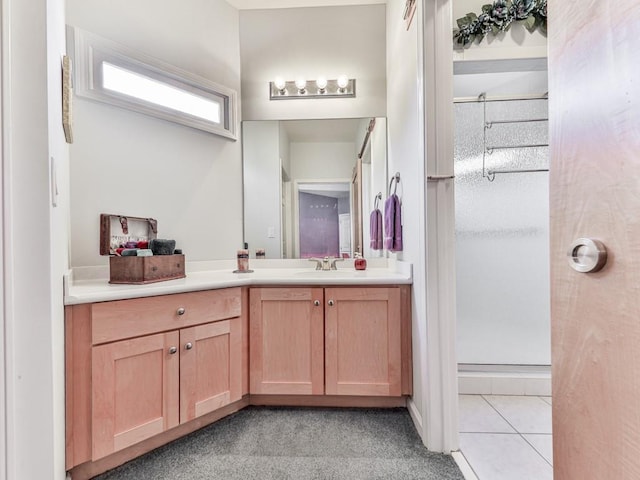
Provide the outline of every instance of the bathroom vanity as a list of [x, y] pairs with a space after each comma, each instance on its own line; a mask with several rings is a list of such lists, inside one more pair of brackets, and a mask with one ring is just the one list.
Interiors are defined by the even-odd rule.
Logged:
[[227, 269], [192, 272], [186, 278], [152, 285], [108, 285], [105, 280], [68, 280], [65, 297], [66, 399], [66, 467], [76, 480], [94, 476], [250, 405], [280, 405], [380, 407], [404, 406], [411, 389], [411, 361], [410, 268], [371, 268], [363, 272], [345, 269], [334, 272], [317, 272], [307, 268], [256, 268], [254, 274], [234, 275]]

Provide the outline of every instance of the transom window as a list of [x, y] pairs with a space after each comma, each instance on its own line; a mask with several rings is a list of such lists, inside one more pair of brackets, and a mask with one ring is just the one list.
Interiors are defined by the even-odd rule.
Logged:
[[76, 93], [80, 96], [96, 100], [231, 138], [236, 140], [236, 92], [208, 80], [128, 49], [118, 44], [73, 27], [68, 27], [67, 31], [69, 47], [76, 65]]

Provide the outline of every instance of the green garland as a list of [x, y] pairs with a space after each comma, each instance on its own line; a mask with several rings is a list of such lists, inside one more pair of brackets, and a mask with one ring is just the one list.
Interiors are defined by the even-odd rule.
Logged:
[[489, 33], [496, 35], [501, 32], [508, 31], [513, 22], [522, 23], [528, 31], [533, 32], [538, 29], [546, 36], [547, 18], [547, 0], [496, 0], [491, 4], [483, 5], [481, 14], [469, 13], [465, 16], [457, 20], [458, 28], [454, 29], [453, 38], [456, 43], [463, 47], [468, 47], [476, 40], [481, 41]]

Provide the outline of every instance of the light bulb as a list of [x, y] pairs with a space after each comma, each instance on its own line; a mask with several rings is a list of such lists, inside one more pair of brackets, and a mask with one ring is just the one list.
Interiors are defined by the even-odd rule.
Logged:
[[347, 76], [345, 75], [340, 75], [337, 79], [337, 84], [340, 89], [344, 90], [348, 85], [349, 84], [349, 80]]
[[281, 93], [285, 90], [286, 84], [284, 78], [280, 77], [276, 77], [274, 81], [274, 85]]
[[324, 77], [318, 77], [316, 81], [316, 85], [319, 91], [319, 93], [324, 93], [326, 89], [328, 83], [326, 78]]
[[295, 80], [295, 84], [299, 91], [299, 93], [303, 93], [305, 92], [306, 84], [306, 80], [303, 78], [305, 77], [299, 77]]

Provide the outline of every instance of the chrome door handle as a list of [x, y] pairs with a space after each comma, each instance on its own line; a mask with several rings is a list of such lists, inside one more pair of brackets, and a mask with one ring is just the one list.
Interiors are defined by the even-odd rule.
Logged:
[[579, 238], [572, 243], [567, 252], [568, 262], [571, 267], [578, 272], [583, 273], [590, 273], [599, 271], [604, 267], [607, 261], [607, 250], [603, 243], [598, 240], [587, 238]]
[[169, 348], [168, 352], [173, 355], [174, 354], [177, 352], [177, 347], [173, 346]]
[[329, 300], [328, 303], [329, 306], [333, 306], [334, 304], [334, 300]]
[[181, 316], [185, 314], [186, 310], [184, 307], [181, 307], [176, 310], [177, 315]]
[[320, 301], [318, 300], [316, 300], [312, 303], [314, 303], [314, 306], [320, 306]]
[[190, 342], [189, 342], [185, 344], [185, 349], [187, 350], [191, 350], [193, 348], [193, 344]]

